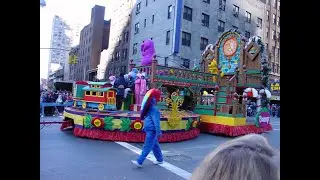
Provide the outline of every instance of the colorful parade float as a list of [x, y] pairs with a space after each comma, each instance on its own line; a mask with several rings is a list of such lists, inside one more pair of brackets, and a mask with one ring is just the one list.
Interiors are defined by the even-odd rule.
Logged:
[[[74, 88], [74, 102], [73, 107], [65, 108], [64, 119], [61, 129], [72, 126], [75, 136], [102, 140], [136, 142], [144, 142], [145, 136], [143, 129], [143, 119], [140, 119], [140, 110], [141, 102], [148, 89], [155, 88], [161, 90], [161, 99], [157, 105], [161, 112], [161, 129], [163, 134], [159, 142], [176, 142], [195, 138], [202, 132], [232, 136], [238, 136], [251, 133], [260, 133], [272, 130], [268, 108], [268, 101], [271, 95], [268, 89], [268, 77], [269, 71], [268, 62], [263, 43], [256, 36], [247, 40], [236, 31], [230, 30], [222, 35], [216, 45], [209, 44], [202, 55], [202, 60], [200, 64], [192, 69], [170, 67], [159, 65], [155, 53], [154, 45], [152, 40], [145, 40], [141, 46], [143, 56], [140, 67], [130, 61], [130, 73], [124, 76], [128, 81], [134, 84], [134, 89], [126, 88], [120, 111], [116, 109], [117, 95], [124, 86], [117, 84], [114, 75], [109, 78], [110, 82], [76, 82]], [[258, 112], [255, 118], [251, 119], [246, 117], [246, 105], [248, 101], [255, 101], [258, 106]]]
[[[197, 103], [194, 112], [200, 115], [201, 119], [201, 123], [200, 128], [202, 132], [232, 136], [238, 136], [251, 133], [261, 133], [272, 130], [270, 123], [270, 115], [267, 107], [271, 94], [268, 88], [269, 73], [268, 58], [264, 45], [259, 37], [252, 37], [248, 40], [233, 29], [221, 35], [216, 45], [208, 45], [202, 55], [202, 60], [200, 65], [203, 72], [207, 72], [218, 76], [214, 80], [217, 84], [216, 88], [209, 90], [213, 93], [209, 94], [206, 90], [204, 93], [201, 89], [197, 89]], [[257, 106], [257, 115], [252, 119], [246, 116], [246, 106], [249, 101], [254, 101]]]

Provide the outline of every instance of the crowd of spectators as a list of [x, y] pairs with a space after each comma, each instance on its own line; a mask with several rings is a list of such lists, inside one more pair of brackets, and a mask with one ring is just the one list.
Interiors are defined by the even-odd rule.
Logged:
[[[59, 91], [43, 90], [45, 91], [40, 91], [40, 103], [57, 103], [61, 104], [69, 102], [72, 102], [72, 93], [68, 91], [64, 91], [58, 90]], [[44, 114], [46, 116], [52, 116], [57, 115], [62, 113], [64, 109], [64, 106], [51, 106], [49, 107], [44, 107]], [[41, 108], [40, 110], [40, 116], [44, 115], [43, 114], [41, 114]]]
[[40, 94], [40, 102], [53, 103], [62, 103], [72, 101], [72, 93], [68, 91], [53, 91], [47, 90], [49, 91], [41, 91]]

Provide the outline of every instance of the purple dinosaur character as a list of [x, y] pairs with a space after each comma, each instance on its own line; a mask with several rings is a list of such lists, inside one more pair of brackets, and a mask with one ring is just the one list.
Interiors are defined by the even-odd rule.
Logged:
[[141, 66], [147, 66], [151, 65], [152, 61], [152, 58], [155, 53], [154, 42], [151, 40], [150, 39], [143, 41], [143, 43], [141, 45], [141, 49], [142, 57]]

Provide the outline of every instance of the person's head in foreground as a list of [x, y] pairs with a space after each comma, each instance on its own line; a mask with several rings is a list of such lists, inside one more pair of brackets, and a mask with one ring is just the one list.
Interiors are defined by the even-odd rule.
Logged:
[[271, 147], [267, 141], [263, 136], [255, 134], [248, 134], [250, 135], [243, 136], [227, 142], [219, 146], [212, 152], [208, 155], [205, 158], [198, 168], [194, 171], [191, 177], [191, 180], [279, 180], [280, 176], [279, 159], [280, 155], [278, 151]]

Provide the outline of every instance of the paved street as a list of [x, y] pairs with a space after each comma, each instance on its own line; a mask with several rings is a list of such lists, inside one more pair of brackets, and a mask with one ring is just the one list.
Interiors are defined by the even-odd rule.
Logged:
[[[228, 137], [216, 136], [208, 134], [201, 134], [198, 138], [184, 142], [174, 143], [162, 143], [161, 145], [166, 163], [161, 166], [157, 165], [153, 165], [151, 161], [146, 160], [143, 169], [138, 169], [131, 164], [130, 160], [137, 158], [136, 152], [143, 148], [141, 143], [119, 143], [78, 138], [72, 135], [72, 131], [59, 131], [60, 125], [51, 125], [43, 127], [40, 131], [40, 180], [121, 180], [125, 179], [132, 180], [148, 180], [152, 179], [159, 180], [183, 180], [190, 176], [195, 167], [200, 163], [207, 154], [220, 144], [231, 139]], [[271, 132], [263, 134], [275, 148], [280, 149], [280, 118], [272, 118], [272, 123], [274, 130]], [[62, 117], [47, 117], [40, 120], [53, 121], [60, 120]]]

